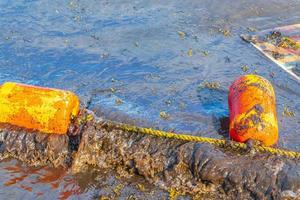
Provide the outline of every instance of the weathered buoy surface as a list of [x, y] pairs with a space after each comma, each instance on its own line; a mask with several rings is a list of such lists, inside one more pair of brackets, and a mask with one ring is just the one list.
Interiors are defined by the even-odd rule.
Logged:
[[7, 82], [0, 86], [0, 123], [8, 123], [14, 125], [47, 133], [66, 134], [72, 117], [78, 114], [80, 105], [78, 97], [74, 93], [67, 91], [49, 88], [45, 88], [10, 82]]
[[271, 146], [278, 142], [278, 126], [276, 112], [276, 102], [274, 89], [269, 81], [262, 77], [257, 75], [245, 75], [232, 82], [234, 83], [230, 86], [228, 99], [230, 116], [230, 124], [229, 128], [230, 138], [239, 142], [245, 142], [250, 139], [261, 141], [265, 146]]

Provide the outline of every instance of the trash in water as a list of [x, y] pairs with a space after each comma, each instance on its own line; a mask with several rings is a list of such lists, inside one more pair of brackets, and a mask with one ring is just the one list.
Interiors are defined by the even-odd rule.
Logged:
[[300, 81], [300, 24], [290, 25], [266, 30], [251, 34], [245, 34], [241, 35], [241, 38], [250, 43], [266, 56], [281, 67], [281, 68]]

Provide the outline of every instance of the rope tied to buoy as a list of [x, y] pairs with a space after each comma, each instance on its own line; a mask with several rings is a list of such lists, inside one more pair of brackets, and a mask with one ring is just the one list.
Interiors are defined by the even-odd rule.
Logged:
[[[251, 147], [254, 151], [293, 158], [300, 158], [300, 152], [264, 146], [275, 144], [278, 140], [278, 128], [276, 115], [274, 91], [271, 84], [261, 77], [254, 75], [247, 75], [238, 79], [230, 89], [231, 93], [229, 93], [230, 100], [229, 105], [231, 112], [231, 116], [235, 116], [230, 122], [230, 137], [237, 142], [230, 141], [230, 146], [228, 140], [203, 137], [186, 134], [179, 134], [125, 124], [112, 122], [107, 122], [107, 125], [124, 131], [145, 134], [155, 136], [192, 142], [207, 143], [222, 148], [230, 148], [233, 150], [246, 150], [250, 147], [244, 143], [249, 139], [259, 139], [265, 144], [260, 146], [254, 145]], [[71, 92], [49, 88], [44, 88], [16, 83], [8, 82], [0, 86], [0, 106], [1, 110], [0, 117], [0, 123], [7, 123], [25, 128], [38, 130], [50, 134], [66, 134], [71, 121], [72, 116], [78, 116], [79, 110], [79, 100], [77, 96]], [[255, 120], [259, 122], [264, 122], [265, 129], [257, 132], [252, 130], [258, 130], [259, 123], [253, 123], [252, 117], [255, 116]], [[263, 93], [267, 95], [262, 99], [257, 96]], [[251, 103], [250, 111], [247, 109]], [[235, 127], [236, 123], [240, 128]], [[248, 127], [242, 130], [241, 127]], [[240, 99], [246, 99], [245, 102]], [[243, 110], [239, 110], [242, 106]], [[243, 90], [238, 89], [243, 87]], [[235, 98], [242, 98], [237, 100]]]
[[[172, 139], [176, 139], [184, 141], [192, 142], [207, 143], [213, 145], [217, 147], [223, 148], [228, 147], [225, 145], [229, 142], [224, 139], [209, 138], [207, 137], [195, 136], [187, 134], [182, 134], [163, 131], [150, 128], [140, 127], [137, 126], [120, 123], [112, 122], [108, 122], [105, 124], [109, 127], [112, 127], [123, 131], [136, 133], [155, 136], [160, 137]], [[251, 148], [257, 152], [264, 153], [268, 153], [272, 155], [285, 156], [285, 157], [294, 158], [300, 158], [300, 152], [270, 147], [265, 146], [261, 145], [255, 145]], [[231, 146], [233, 150], [245, 150], [248, 148], [247, 144], [243, 143], [237, 142], [232, 141]]]

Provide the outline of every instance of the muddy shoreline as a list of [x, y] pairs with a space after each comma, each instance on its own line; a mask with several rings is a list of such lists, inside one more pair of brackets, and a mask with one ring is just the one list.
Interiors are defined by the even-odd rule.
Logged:
[[126, 132], [110, 126], [103, 120], [88, 120], [76, 134], [60, 135], [51, 135], [35, 132], [29, 133], [19, 128], [2, 125], [0, 133], [0, 160], [14, 158], [33, 166], [46, 166], [70, 168], [73, 173], [85, 172], [90, 166], [102, 170], [113, 170], [122, 177], [143, 176], [146, 181], [167, 191], [176, 191], [176, 194], [190, 195], [194, 198], [223, 199], [295, 199], [300, 196], [300, 166], [299, 161], [271, 155], [252, 152], [233, 152], [217, 148], [211, 145], [157, 137], [143, 134]]

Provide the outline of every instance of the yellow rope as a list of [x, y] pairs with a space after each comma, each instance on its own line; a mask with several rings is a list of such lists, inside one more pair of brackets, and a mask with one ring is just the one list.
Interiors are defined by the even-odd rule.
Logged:
[[[108, 122], [107, 125], [110, 126], [117, 128], [124, 131], [145, 134], [152, 135], [154, 136], [168, 138], [194, 142], [207, 143], [220, 147], [226, 147], [226, 140], [222, 139], [217, 139], [204, 137], [194, 136], [186, 134], [178, 134], [159, 130], [155, 130], [150, 128], [144, 128], [131, 125], [124, 124], [112, 122]], [[258, 152], [271, 153], [269, 154], [285, 156], [292, 158], [300, 158], [300, 153], [298, 152], [281, 149], [274, 148], [265, 146], [253, 146], [253, 149]], [[233, 142], [230, 146], [235, 149], [241, 149], [243, 150], [247, 149], [247, 145], [243, 143]]]

